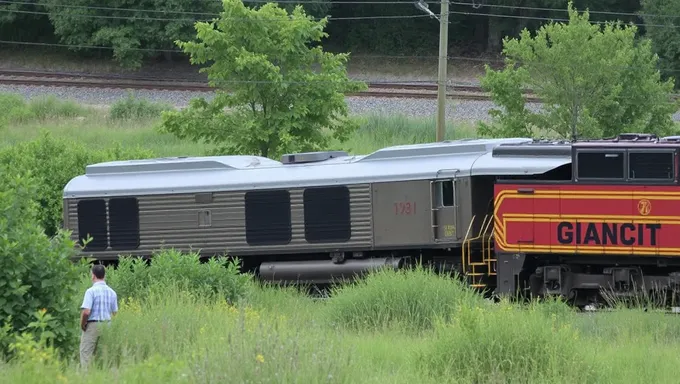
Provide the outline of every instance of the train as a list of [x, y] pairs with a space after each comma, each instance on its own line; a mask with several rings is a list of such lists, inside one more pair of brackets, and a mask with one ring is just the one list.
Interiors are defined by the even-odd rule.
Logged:
[[363, 156], [340, 151], [285, 154], [278, 160], [259, 156], [239, 155], [164, 158], [116, 161], [87, 165], [84, 174], [72, 178], [63, 189], [64, 227], [81, 246], [77, 257], [91, 257], [104, 262], [115, 262], [120, 255], [150, 257], [161, 248], [199, 252], [202, 257], [224, 254], [240, 258], [243, 269], [266, 281], [282, 284], [326, 284], [362, 276], [378, 268], [400, 269], [420, 265], [463, 278], [471, 286], [496, 297], [506, 295], [529, 297], [559, 295], [579, 306], [602, 302], [606, 295], [625, 298], [641, 292], [675, 297], [680, 285], [680, 190], [678, 183], [680, 138], [630, 133], [611, 138], [584, 140], [551, 140], [527, 138], [466, 139], [386, 147]]

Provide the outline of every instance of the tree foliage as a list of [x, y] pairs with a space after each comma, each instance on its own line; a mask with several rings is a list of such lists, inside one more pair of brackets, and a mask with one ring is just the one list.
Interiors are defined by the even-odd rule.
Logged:
[[653, 43], [654, 50], [660, 56], [660, 67], [665, 77], [676, 77], [680, 72], [680, 1], [672, 0], [642, 0], [642, 16], [646, 24], [647, 36]]
[[58, 233], [63, 217], [63, 190], [70, 179], [84, 173], [86, 165], [106, 161], [134, 158], [145, 158], [154, 157], [152, 152], [136, 148], [127, 148], [115, 147], [111, 149], [95, 150], [67, 139], [54, 138], [49, 133], [45, 133], [39, 139], [7, 147], [0, 151], [0, 166], [7, 166], [22, 174], [33, 173], [32, 182], [40, 192], [30, 196], [36, 204], [35, 219], [49, 237]]
[[65, 7], [62, 0], [44, 0], [56, 34], [62, 41], [76, 51], [90, 50], [81, 46], [100, 46], [113, 48], [113, 57], [125, 68], [139, 68], [145, 58], [152, 57], [174, 49], [173, 43], [174, 39], [186, 39], [191, 37], [193, 23], [198, 19], [208, 20], [219, 11], [219, 3], [215, 1], [157, 0], [116, 0], [102, 4], [96, 0], [73, 0], [69, 2], [69, 7]]
[[77, 293], [80, 271], [70, 259], [74, 254], [76, 244], [70, 240], [68, 233], [59, 232], [53, 239], [46, 235], [37, 218], [37, 205], [33, 197], [41, 192], [32, 176], [15, 170], [4, 165], [0, 165], [1, 176], [0, 181], [0, 241], [0, 328], [4, 330], [0, 338], [0, 353], [8, 353], [8, 345], [11, 341], [8, 331], [20, 332], [27, 329], [34, 319], [36, 312], [44, 309], [53, 320], [48, 329], [51, 341], [64, 352], [69, 352], [76, 335], [77, 306], [72, 299]]
[[232, 154], [258, 154], [264, 156], [277, 156], [284, 152], [316, 150], [326, 147], [330, 139], [325, 129], [342, 141], [357, 127], [347, 117], [347, 109], [344, 93], [363, 90], [366, 85], [348, 79], [345, 66], [349, 55], [325, 53], [320, 45], [312, 46], [326, 36], [324, 29], [328, 20], [315, 21], [298, 6], [290, 13], [271, 2], [258, 9], [249, 9], [239, 0], [226, 0], [220, 18], [210, 23], [200, 22], [196, 24], [197, 41], [176, 43], [190, 56], [192, 64], [212, 63], [200, 71], [208, 73], [209, 84], [217, 89], [214, 99], [210, 102], [202, 98], [193, 100], [187, 109], [163, 113], [162, 129], [182, 138], [221, 144], [220, 151]]
[[[504, 110], [493, 109], [490, 113], [496, 120], [493, 125], [481, 124], [480, 133], [495, 136], [533, 136], [536, 131], [569, 138], [574, 131], [578, 136], [589, 137], [613, 136], [622, 132], [669, 133], [673, 125], [672, 114], [679, 108], [672, 98], [673, 80], [663, 81], [657, 67], [658, 58], [652, 51], [650, 41], [636, 39], [637, 29], [633, 26], [622, 26], [618, 23], [607, 23], [603, 26], [590, 24], [588, 11], [580, 15], [569, 3], [569, 23], [552, 23], [543, 27], [532, 37], [526, 28], [518, 39], [504, 39], [505, 68], [497, 72], [488, 67], [481, 85]], [[528, 110], [522, 89], [532, 89], [544, 104], [540, 113]]]

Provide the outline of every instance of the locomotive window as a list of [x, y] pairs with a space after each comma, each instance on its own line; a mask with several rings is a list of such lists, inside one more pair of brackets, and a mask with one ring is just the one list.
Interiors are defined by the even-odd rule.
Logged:
[[343, 186], [336, 187], [309, 188], [304, 191], [304, 204], [305, 238], [310, 243], [337, 242], [343, 242], [349, 240], [351, 235], [350, 200], [348, 187]]
[[78, 216], [78, 225], [79, 243], [82, 247], [84, 239], [90, 237], [93, 239], [83, 249], [89, 251], [102, 251], [106, 249], [108, 244], [107, 233], [107, 225], [106, 202], [100, 198], [96, 200], [83, 200], [79, 201], [77, 206]]
[[245, 197], [246, 239], [249, 245], [265, 245], [288, 244], [291, 240], [292, 235], [291, 222], [290, 193], [286, 190], [275, 190], [273, 191], [258, 191], [246, 192]]
[[629, 177], [632, 179], [648, 179], [673, 180], [674, 176], [674, 156], [672, 152], [634, 152], [629, 154]]
[[442, 206], [449, 207], [454, 205], [454, 189], [452, 180], [448, 180], [442, 181], [437, 182], [438, 186], [437, 191], [439, 195], [438, 201]]
[[624, 166], [624, 156], [623, 152], [580, 152], [578, 155], [578, 178], [615, 179], [622, 179], [625, 177]]
[[140, 237], [139, 210], [137, 198], [113, 198], [109, 200], [109, 212], [110, 242], [111, 248], [115, 250], [129, 250], [138, 248], [140, 243]]

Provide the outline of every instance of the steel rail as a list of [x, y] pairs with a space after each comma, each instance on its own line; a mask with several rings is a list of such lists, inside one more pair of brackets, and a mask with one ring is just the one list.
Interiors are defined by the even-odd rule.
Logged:
[[[150, 76], [128, 76], [104, 74], [74, 73], [7, 70], [0, 70], [0, 84], [37, 86], [93, 88], [135, 89], [209, 92], [215, 89], [205, 82], [189, 81], [178, 79], [159, 78]], [[437, 84], [431, 83], [409, 83], [367, 82], [368, 90], [362, 92], [347, 94], [354, 97], [436, 99]], [[490, 96], [477, 85], [454, 85], [447, 88], [452, 91], [446, 97], [463, 100], [490, 100]], [[527, 101], [536, 101], [538, 100], [529, 96]]]

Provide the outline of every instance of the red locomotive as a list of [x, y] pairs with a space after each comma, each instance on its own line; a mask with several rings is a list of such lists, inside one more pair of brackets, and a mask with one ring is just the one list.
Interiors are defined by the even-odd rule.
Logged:
[[627, 296], [635, 292], [668, 294], [676, 291], [680, 283], [680, 191], [678, 187], [678, 153], [680, 142], [675, 138], [659, 139], [650, 135], [623, 135], [615, 139], [575, 142], [570, 145], [572, 161], [561, 177], [527, 180], [497, 180], [494, 187], [493, 230], [497, 268], [497, 293], [562, 294], [580, 306], [602, 298], [603, 288], [613, 296]]

